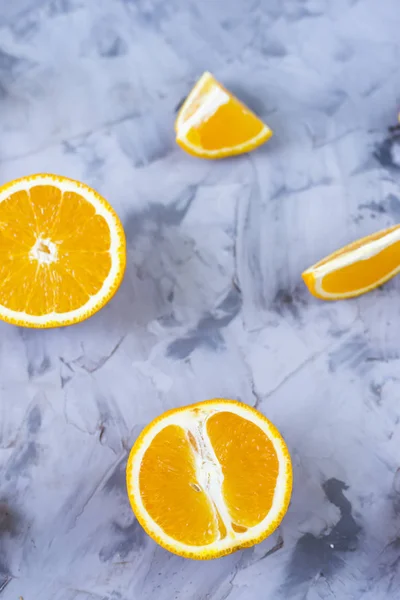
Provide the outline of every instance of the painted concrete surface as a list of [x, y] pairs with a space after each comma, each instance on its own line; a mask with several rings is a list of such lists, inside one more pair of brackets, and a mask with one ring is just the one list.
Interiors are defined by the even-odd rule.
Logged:
[[[397, 0], [224, 0], [123, 0], [0, 0], [0, 182], [37, 171], [55, 172], [85, 181], [104, 195], [119, 213], [128, 237], [128, 268], [121, 290], [105, 309], [85, 323], [64, 330], [34, 331], [0, 325], [0, 597], [9, 600], [185, 600], [307, 599], [376, 600], [400, 597], [399, 551], [400, 279], [355, 301], [322, 304], [311, 297], [301, 282], [300, 271], [338, 247], [361, 236], [400, 221], [400, 148], [386, 137], [387, 127], [395, 121], [400, 95], [400, 13]], [[166, 409], [217, 396], [236, 398], [257, 407], [278, 426], [288, 443], [294, 462], [294, 491], [290, 509], [278, 532], [259, 546], [216, 561], [199, 564], [168, 554], [147, 537], [133, 516], [126, 498], [124, 472], [127, 453], [143, 425]], [[231, 160], [210, 163], [187, 156], [174, 144], [173, 125], [176, 109], [202, 71], [209, 70], [248, 103], [276, 131], [273, 139], [259, 151]]]

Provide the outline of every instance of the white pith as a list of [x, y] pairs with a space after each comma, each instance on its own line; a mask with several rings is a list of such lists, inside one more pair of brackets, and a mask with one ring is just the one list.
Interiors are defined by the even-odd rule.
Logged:
[[[56, 261], [58, 256], [58, 252], [56, 244], [49, 239], [44, 239], [39, 237], [35, 243], [29, 255], [31, 260], [36, 260], [40, 264], [50, 264]], [[43, 248], [46, 248], [46, 252]]]
[[192, 127], [205, 121], [213, 115], [219, 107], [229, 102], [230, 96], [222, 89], [214, 86], [207, 94], [204, 98], [199, 108], [186, 120], [180, 119], [177, 126], [178, 127], [179, 137], [185, 137], [187, 133]]
[[[314, 279], [316, 292], [325, 298], [337, 299], [354, 296], [355, 292], [331, 293], [326, 291], [323, 286], [323, 281], [325, 276], [355, 263], [370, 259], [378, 254], [389, 246], [400, 241], [400, 228], [396, 228], [380, 238], [369, 242], [353, 250], [346, 252], [319, 266], [308, 269], [304, 274], [311, 273]], [[399, 272], [399, 267], [397, 267], [378, 281], [374, 281], [371, 285], [356, 291], [357, 295], [378, 286], [386, 281], [392, 276]]]
[[[232, 152], [232, 148], [222, 148], [214, 150], [204, 150], [193, 144], [187, 139], [187, 133], [192, 127], [205, 121], [213, 115], [219, 107], [228, 102], [230, 98], [229, 94], [222, 88], [215, 87], [210, 90], [203, 100], [201, 105], [197, 111], [187, 119], [185, 119], [185, 110], [194, 100], [207, 81], [215, 79], [209, 72], [205, 72], [199, 80], [185, 101], [179, 113], [176, 123], [177, 140], [181, 141], [199, 155], [210, 157]], [[235, 151], [239, 152], [247, 149], [250, 145], [252, 146], [272, 131], [264, 124], [259, 134], [251, 139], [234, 147]]]
[[[205, 555], [211, 551], [216, 553], [242, 545], [262, 536], [279, 517], [285, 504], [287, 490], [288, 474], [290, 470], [290, 460], [285, 452], [284, 442], [273, 433], [268, 422], [260, 418], [245, 406], [220, 402], [213, 402], [212, 406], [197, 407], [187, 409], [167, 416], [156, 423], [143, 438], [133, 460], [128, 462], [127, 480], [132, 483], [128, 493], [135, 498], [136, 510], [145, 522], [147, 527], [155, 537], [162, 540], [164, 544], [173, 548], [179, 553], [188, 554], [195, 552], [197, 556]], [[221, 516], [228, 534], [223, 538], [202, 546], [191, 546], [178, 541], [167, 535], [162, 529], [152, 518], [146, 510], [142, 501], [140, 491], [140, 469], [143, 457], [152, 441], [159, 432], [169, 425], [178, 425], [194, 436], [199, 451], [196, 457], [197, 479], [202, 488], [207, 494]], [[271, 509], [263, 520], [257, 525], [239, 533], [233, 530], [231, 519], [224, 501], [222, 490], [223, 478], [222, 470], [208, 437], [206, 429], [207, 419], [217, 412], [231, 412], [256, 424], [266, 435], [273, 444], [279, 463], [279, 470]]]
[[[38, 316], [30, 315], [23, 311], [14, 311], [0, 305], [0, 314], [5, 320], [20, 321], [27, 325], [44, 325], [53, 321], [61, 325], [77, 320], [85, 314], [89, 314], [109, 295], [118, 274], [121, 269], [121, 263], [119, 257], [119, 252], [121, 245], [121, 239], [118, 234], [120, 226], [115, 215], [107, 209], [89, 187], [76, 181], [68, 179], [60, 179], [56, 176], [50, 175], [40, 175], [29, 178], [18, 180], [7, 186], [0, 192], [0, 203], [6, 200], [13, 194], [19, 191], [28, 191], [33, 187], [39, 185], [53, 185], [63, 192], [75, 192], [92, 204], [97, 214], [102, 216], [107, 222], [110, 232], [110, 242], [111, 269], [98, 293], [93, 296], [80, 308], [64, 313], [53, 312]], [[30, 260], [35, 260], [42, 265], [49, 264], [57, 259], [57, 246], [50, 240], [39, 237], [29, 255]], [[46, 244], [51, 253], [47, 257], [39, 248], [42, 243]]]
[[178, 423], [193, 435], [197, 445], [198, 451], [194, 453], [196, 464], [196, 470], [197, 480], [201, 487], [211, 500], [211, 504], [214, 510], [216, 524], [218, 512], [226, 528], [228, 537], [234, 537], [234, 532], [232, 528], [232, 523], [222, 493], [222, 486], [224, 478], [221, 466], [215, 453], [208, 436], [206, 427], [208, 419], [212, 413], [207, 414], [204, 412], [197, 415], [190, 413], [186, 413], [186, 418], [184, 423]]

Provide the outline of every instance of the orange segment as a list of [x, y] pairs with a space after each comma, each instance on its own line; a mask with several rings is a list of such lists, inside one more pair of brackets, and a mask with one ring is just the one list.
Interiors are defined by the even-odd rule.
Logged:
[[64, 239], [63, 233], [60, 226], [55, 232], [55, 238], [58, 239], [62, 250], [66, 250], [82, 252], [105, 252], [109, 250], [111, 242], [110, 231], [106, 221], [102, 216], [96, 214], [89, 217], [84, 217], [88, 219], [79, 225], [75, 231], [70, 231]]
[[252, 111], [229, 92], [210, 74], [206, 72], [197, 83], [180, 110], [175, 125], [177, 143], [186, 151], [196, 156], [206, 158], [220, 158], [251, 151], [266, 141], [272, 136], [272, 132]]
[[125, 265], [125, 240], [122, 226], [113, 210], [99, 194], [84, 184], [59, 176], [39, 174], [14, 181], [0, 188], [0, 318], [11, 323], [35, 327], [49, 327], [75, 323], [91, 315], [102, 307], [114, 294], [122, 278]]
[[12, 259], [4, 261], [1, 272], [2, 279], [0, 285], [0, 304], [10, 310], [15, 311], [25, 308], [26, 301], [31, 291], [35, 281], [37, 267], [19, 255]]
[[183, 543], [194, 546], [199, 546], [210, 543], [217, 538], [217, 523], [211, 504], [206, 494], [200, 488], [197, 480], [195, 459], [192, 448], [185, 432], [181, 427], [172, 425], [167, 427], [155, 436], [153, 442], [144, 455], [140, 472], [140, 485], [143, 503], [146, 510], [159, 527], [173, 538], [178, 537]]
[[59, 286], [56, 277], [56, 273], [54, 269], [50, 269], [41, 265], [36, 267], [35, 274], [31, 281], [30, 289], [26, 296], [26, 300], [24, 308], [25, 312], [29, 315], [35, 316], [40, 315], [44, 315], [56, 310], [59, 291]]
[[276, 452], [272, 443], [262, 430], [255, 424], [233, 413], [221, 412], [210, 417], [207, 422], [207, 432], [217, 458], [220, 464], [224, 478], [222, 489], [226, 504], [233, 523], [246, 528], [255, 526], [263, 520], [271, 508], [279, 469], [279, 464]]
[[337, 251], [306, 270], [303, 274], [303, 278], [311, 293], [319, 298], [333, 300], [358, 296], [383, 284], [400, 271], [400, 226], [396, 225], [356, 241]]
[[10, 194], [0, 205], [0, 250], [10, 251], [16, 244], [19, 249], [30, 249], [34, 243], [37, 236], [37, 225], [34, 210], [28, 194], [25, 190], [21, 190]]
[[200, 559], [214, 558], [257, 543], [273, 532], [285, 514], [290, 499], [292, 480], [290, 457], [282, 437], [269, 421], [259, 412], [236, 401], [218, 399], [170, 411], [153, 421], [142, 433], [131, 450], [127, 467], [127, 488], [132, 507], [143, 528], [162, 546], [182, 556]]
[[71, 251], [63, 252], [61, 248], [60, 253], [60, 258], [64, 268], [87, 292], [90, 297], [99, 292], [111, 268], [111, 258], [109, 252], [87, 252]]
[[28, 203], [32, 206], [37, 230], [43, 238], [48, 238], [52, 233], [58, 219], [63, 194], [58, 187], [51, 185], [35, 185], [30, 188], [28, 196]]

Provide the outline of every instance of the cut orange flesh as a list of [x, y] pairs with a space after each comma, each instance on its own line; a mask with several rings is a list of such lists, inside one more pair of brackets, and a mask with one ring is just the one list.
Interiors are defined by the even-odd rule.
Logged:
[[180, 109], [175, 125], [177, 143], [186, 151], [196, 156], [206, 158], [220, 158], [250, 151], [267, 141], [272, 135], [271, 129], [266, 125], [248, 108], [223, 87], [210, 73], [206, 72], [199, 80]]
[[313, 295], [321, 299], [334, 300], [358, 296], [371, 290], [381, 285], [400, 272], [400, 226], [396, 225], [356, 241], [330, 255], [305, 271], [302, 276], [308, 288]]
[[207, 433], [224, 476], [222, 490], [232, 522], [241, 527], [249, 528], [258, 525], [266, 516], [271, 508], [279, 471], [279, 461], [272, 442], [256, 424], [233, 413], [227, 412], [218, 412], [207, 420]]
[[[211, 503], [205, 494], [197, 490], [197, 479], [194, 453], [185, 430], [175, 425], [169, 425], [157, 434], [143, 457], [139, 479], [143, 504], [146, 511], [163, 530], [170, 537], [179, 539], [184, 543], [191, 546], [197, 546], [211, 543], [217, 537], [217, 529]], [[190, 528], [182, 528], [182, 524], [187, 521], [191, 522]]]
[[14, 324], [33, 327], [50, 327], [71, 324], [87, 318], [102, 307], [114, 294], [122, 278], [125, 265], [125, 238], [119, 219], [104, 199], [88, 186], [59, 176], [39, 174], [14, 181], [0, 188], [0, 318]]
[[273, 425], [259, 412], [237, 401], [214, 400], [170, 411], [151, 423], [139, 437], [131, 451], [127, 468], [127, 488], [132, 507], [142, 526], [160, 545], [182, 556], [200, 559], [214, 558], [261, 541], [275, 530], [286, 512], [290, 497], [292, 481], [290, 457], [284, 441]]

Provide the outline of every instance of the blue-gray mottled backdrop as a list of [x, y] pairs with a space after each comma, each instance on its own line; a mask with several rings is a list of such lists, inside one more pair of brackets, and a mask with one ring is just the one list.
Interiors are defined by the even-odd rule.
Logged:
[[[5, 600], [189, 600], [385, 600], [400, 597], [399, 550], [400, 477], [395, 477], [399, 466], [400, 374], [400, 279], [356, 301], [325, 304], [310, 298], [299, 277], [306, 267], [343, 244], [400, 220], [400, 150], [386, 138], [386, 127], [395, 121], [400, 97], [400, 7], [395, 0], [51, 0], [0, 0], [0, 182], [38, 171], [55, 172], [83, 180], [106, 196], [123, 219], [128, 241], [128, 272], [119, 294], [98, 316], [69, 329], [40, 332], [0, 325], [0, 597]], [[210, 563], [193, 563], [166, 553], [147, 537], [132, 515], [125, 492], [124, 469], [128, 450], [143, 425], [163, 410], [214, 396], [238, 398], [261, 409], [282, 430], [294, 458], [294, 494], [289, 512], [278, 532], [262, 545]], [[269, 144], [253, 154], [222, 162], [205, 162], [188, 156], [175, 146], [173, 128], [175, 110], [199, 75], [207, 68], [258, 112], [277, 133]]]

